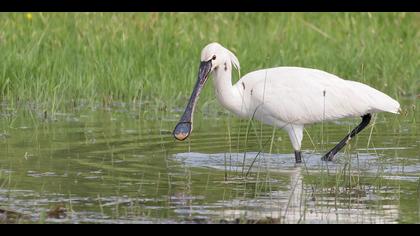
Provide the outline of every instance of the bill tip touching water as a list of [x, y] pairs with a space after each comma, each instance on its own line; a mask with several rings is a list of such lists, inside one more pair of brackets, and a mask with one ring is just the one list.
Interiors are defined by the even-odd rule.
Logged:
[[190, 122], [181, 122], [177, 124], [173, 132], [174, 137], [178, 140], [181, 141], [183, 141], [188, 138], [191, 133], [192, 129], [192, 126]]
[[400, 105], [397, 101], [385, 94], [365, 84], [354, 81], [345, 80], [335, 75], [316, 69], [297, 67], [279, 67], [259, 70], [251, 72], [240, 78], [236, 84], [232, 85], [232, 66], [239, 70], [239, 61], [233, 53], [218, 43], [210, 43], [201, 51], [201, 62], [199, 67], [198, 78], [186, 108], [173, 133], [175, 138], [182, 141], [189, 137], [192, 131], [192, 123], [194, 111], [201, 91], [207, 80], [210, 73], [212, 74], [217, 99], [222, 106], [242, 118], [255, 119], [267, 124], [283, 129], [287, 132], [294, 150], [296, 163], [302, 162], [301, 147], [303, 136], [304, 125], [350, 117], [361, 117], [362, 121], [333, 148], [322, 157], [323, 160], [330, 161], [334, 160], [337, 153], [355, 136], [369, 124], [373, 113], [382, 112], [399, 113]]

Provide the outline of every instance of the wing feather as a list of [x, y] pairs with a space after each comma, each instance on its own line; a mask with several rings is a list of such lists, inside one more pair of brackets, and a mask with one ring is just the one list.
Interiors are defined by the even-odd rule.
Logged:
[[300, 124], [305, 124], [319, 122], [323, 120], [332, 120], [347, 117], [361, 116], [368, 113], [385, 111], [387, 112], [398, 113], [400, 107], [399, 103], [385, 94], [367, 85], [357, 82], [345, 80], [326, 72], [314, 69], [295, 67], [279, 67], [269, 69], [256, 71], [245, 75], [238, 84], [245, 82], [249, 87], [244, 95], [250, 109], [260, 109], [261, 114], [269, 115], [287, 123]]

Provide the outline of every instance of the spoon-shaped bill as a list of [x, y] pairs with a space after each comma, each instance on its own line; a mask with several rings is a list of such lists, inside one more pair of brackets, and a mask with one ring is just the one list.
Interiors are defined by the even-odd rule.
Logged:
[[174, 137], [178, 140], [182, 141], [186, 139], [191, 134], [192, 130], [192, 121], [193, 115], [197, 102], [199, 96], [203, 87], [207, 80], [212, 66], [211, 60], [205, 61], [200, 63], [198, 78], [193, 91], [190, 98], [185, 110], [179, 122], [176, 126], [173, 132]]
[[179, 122], [176, 126], [173, 133], [174, 136], [177, 140], [182, 141], [186, 139], [191, 134], [192, 128], [192, 123], [188, 122]]

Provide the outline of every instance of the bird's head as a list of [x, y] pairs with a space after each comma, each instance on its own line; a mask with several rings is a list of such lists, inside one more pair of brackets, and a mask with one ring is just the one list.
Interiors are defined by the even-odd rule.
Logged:
[[181, 119], [175, 128], [173, 132], [175, 138], [181, 141], [185, 140], [190, 134], [192, 130], [192, 118], [198, 97], [208, 78], [210, 73], [218, 68], [223, 65], [232, 64], [239, 72], [239, 62], [235, 55], [230, 51], [218, 43], [214, 42], [209, 44], [204, 47], [201, 53], [201, 60], [199, 68], [197, 81], [193, 91], [190, 98], [189, 102]]
[[226, 64], [224, 63], [229, 63], [233, 64], [235, 68], [239, 70], [240, 67], [239, 62], [235, 55], [230, 51], [218, 43], [214, 42], [207, 45], [202, 49], [201, 54], [201, 63], [211, 64], [210, 70], [209, 73], [220, 66]]

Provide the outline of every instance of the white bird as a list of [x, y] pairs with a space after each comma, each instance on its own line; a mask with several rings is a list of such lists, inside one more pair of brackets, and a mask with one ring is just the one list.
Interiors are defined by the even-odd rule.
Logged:
[[362, 122], [321, 159], [330, 161], [334, 159], [335, 154], [341, 150], [351, 138], [364, 129], [370, 121], [372, 113], [382, 112], [399, 113], [400, 109], [400, 104], [389, 96], [367, 85], [357, 82], [342, 79], [332, 74], [320, 70], [297, 67], [279, 67], [259, 70], [246, 74], [236, 84], [232, 85], [232, 67], [240, 69], [239, 61], [232, 52], [217, 43], [210, 43], [201, 51], [201, 60], [197, 81], [188, 104], [183, 115], [174, 130], [173, 134], [175, 138], [182, 141], [188, 137], [192, 130], [192, 118], [199, 95], [211, 72], [215, 90], [218, 101], [227, 109], [242, 118], [255, 119], [267, 124], [281, 128], [287, 132], [295, 152], [296, 163], [301, 163], [301, 143], [303, 136], [304, 125], [348, 117], [362, 117]]

